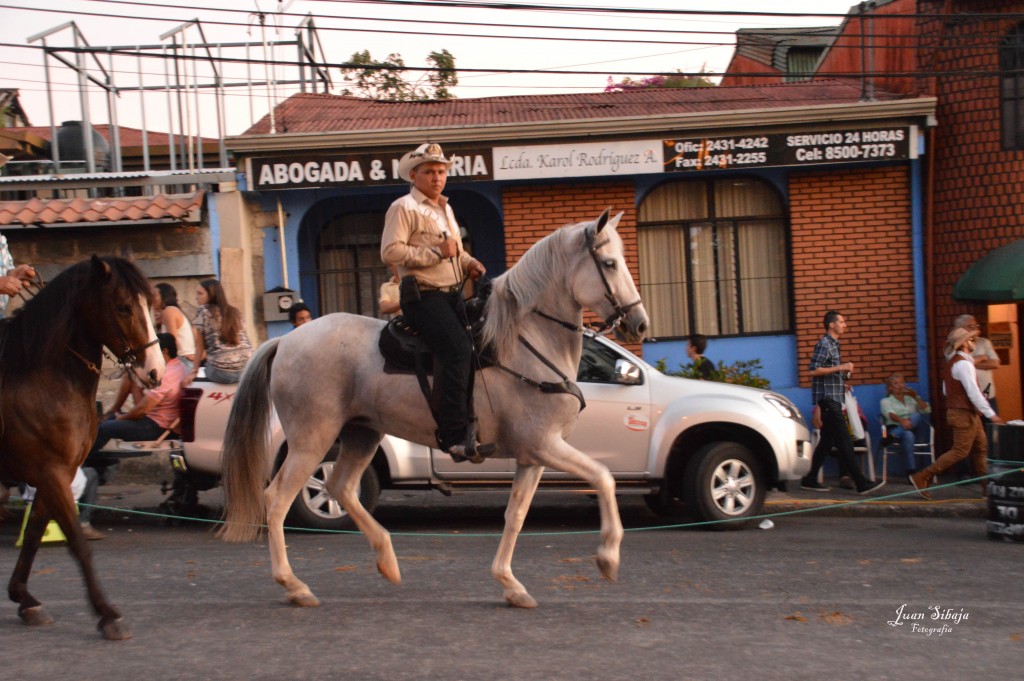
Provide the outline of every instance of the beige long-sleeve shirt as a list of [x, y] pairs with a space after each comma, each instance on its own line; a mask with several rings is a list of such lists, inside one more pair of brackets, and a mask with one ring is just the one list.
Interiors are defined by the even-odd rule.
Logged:
[[[400, 278], [412, 273], [422, 287], [445, 288], [459, 284], [475, 259], [463, 250], [459, 227], [446, 197], [441, 196], [437, 204], [432, 203], [422, 192], [412, 187], [409, 194], [395, 201], [387, 211], [381, 246], [381, 257], [385, 263], [397, 265]], [[454, 269], [449, 259], [442, 258], [439, 248], [449, 235], [458, 243], [458, 252]]]

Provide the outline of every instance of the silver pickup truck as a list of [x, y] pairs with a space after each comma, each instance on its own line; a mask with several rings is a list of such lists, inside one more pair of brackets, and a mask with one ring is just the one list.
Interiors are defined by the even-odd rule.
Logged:
[[[742, 521], [761, 512], [767, 491], [806, 475], [810, 466], [810, 432], [801, 414], [791, 401], [778, 393], [722, 383], [691, 380], [668, 376], [607, 339], [587, 333], [577, 379], [587, 402], [568, 441], [607, 466], [615, 477], [619, 494], [642, 494], [652, 510], [665, 516], [688, 515], [702, 521], [735, 520], [712, 527], [734, 530], [747, 524]], [[507, 459], [486, 460], [483, 464], [454, 463], [445, 452], [387, 436], [361, 481], [360, 499], [369, 511], [376, 509], [381, 489], [430, 488], [449, 495], [462, 489], [507, 491], [512, 483], [515, 462]], [[189, 425], [190, 409], [184, 413], [183, 454], [175, 460], [177, 473], [173, 498], [184, 504], [199, 490], [218, 484], [222, 439], [236, 386], [198, 381], [193, 384], [194, 423]], [[332, 468], [335, 452], [330, 451], [302, 491], [291, 510], [289, 523], [317, 529], [349, 529], [347, 514], [327, 492], [324, 483]], [[570, 491], [588, 491], [586, 484], [558, 472], [546, 471], [540, 486]], [[287, 444], [275, 419], [270, 450], [281, 460]]]

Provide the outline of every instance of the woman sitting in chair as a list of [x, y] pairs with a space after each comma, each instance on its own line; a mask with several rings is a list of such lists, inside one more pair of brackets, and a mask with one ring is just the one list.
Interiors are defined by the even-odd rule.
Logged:
[[907, 387], [903, 375], [895, 374], [886, 379], [887, 396], [880, 401], [880, 412], [889, 437], [900, 444], [907, 474], [916, 468], [914, 450], [915, 443], [928, 443], [930, 436], [930, 406], [911, 389]]

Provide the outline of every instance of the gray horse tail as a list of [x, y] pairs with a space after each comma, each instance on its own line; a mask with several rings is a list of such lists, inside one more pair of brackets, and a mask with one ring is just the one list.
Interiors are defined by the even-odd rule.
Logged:
[[251, 542], [259, 537], [266, 520], [266, 508], [263, 493], [270, 479], [270, 466], [267, 460], [268, 441], [270, 436], [271, 402], [269, 390], [272, 364], [277, 352], [279, 339], [273, 339], [260, 346], [249, 362], [234, 397], [223, 442], [222, 459], [222, 479], [225, 496], [225, 523], [218, 532], [219, 536], [228, 542]]

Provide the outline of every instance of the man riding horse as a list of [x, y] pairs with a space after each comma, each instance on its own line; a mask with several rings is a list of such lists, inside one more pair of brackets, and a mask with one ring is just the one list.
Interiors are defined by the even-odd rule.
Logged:
[[400, 302], [402, 314], [419, 333], [435, 356], [435, 393], [441, 396], [435, 412], [438, 424], [436, 435], [440, 448], [450, 454], [455, 461], [479, 460], [475, 421], [471, 414], [473, 345], [465, 324], [463, 285], [466, 278], [477, 279], [487, 271], [482, 264], [463, 250], [460, 231], [447, 198], [442, 195], [452, 161], [445, 157], [440, 145], [427, 143], [404, 155], [399, 162], [399, 176], [412, 184], [409, 194], [395, 201], [387, 211], [380, 254], [385, 263], [397, 266], [400, 279]]

